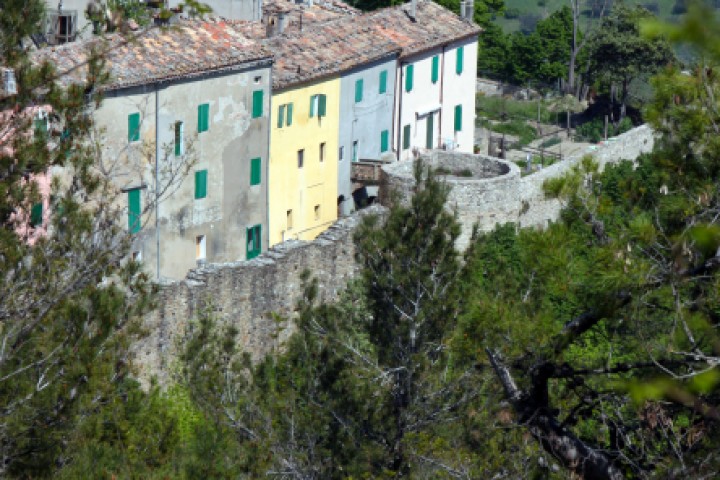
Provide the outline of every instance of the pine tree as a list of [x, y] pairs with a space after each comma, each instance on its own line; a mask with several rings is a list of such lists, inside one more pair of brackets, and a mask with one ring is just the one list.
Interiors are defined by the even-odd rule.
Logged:
[[[17, 81], [17, 93], [10, 92], [0, 100], [2, 123], [0, 127], [0, 279], [0, 413], [0, 475], [41, 477], [72, 461], [71, 447], [78, 439], [78, 428], [107, 404], [137, 385], [129, 379], [128, 345], [136, 331], [136, 319], [149, 300], [150, 285], [136, 263], [126, 261], [131, 239], [118, 221], [117, 192], [97, 168], [98, 147], [90, 141], [93, 107], [100, 99], [96, 94], [104, 78], [101, 59], [94, 54], [89, 62], [87, 82], [66, 88], [60, 87], [58, 80], [62, 74], [49, 65], [32, 63], [27, 50], [28, 35], [40, 31], [44, 21], [43, 0], [9, 0], [0, 11], [0, 54], [3, 66], [13, 70]], [[45, 179], [50, 182], [50, 194], [40, 187]], [[40, 110], [47, 113], [47, 123], [37, 115]]]

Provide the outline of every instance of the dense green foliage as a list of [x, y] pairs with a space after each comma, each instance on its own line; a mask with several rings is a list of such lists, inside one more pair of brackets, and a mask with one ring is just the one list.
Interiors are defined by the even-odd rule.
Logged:
[[[605, 137], [605, 125], [603, 119], [595, 118], [576, 127], [576, 138], [580, 141], [586, 141], [596, 143], [604, 139]], [[633, 128], [632, 122], [629, 118], [625, 117], [617, 124], [617, 126], [611, 123], [608, 124], [608, 137], [612, 137], [624, 133]]]

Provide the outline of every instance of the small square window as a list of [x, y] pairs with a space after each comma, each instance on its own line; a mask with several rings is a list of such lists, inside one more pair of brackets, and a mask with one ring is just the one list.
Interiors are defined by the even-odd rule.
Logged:
[[323, 162], [325, 158], [326, 143], [325, 142], [321, 142], [319, 148], [319, 158], [320, 162]]
[[206, 235], [200, 235], [196, 237], [196, 260], [202, 260], [206, 259]]
[[316, 221], [320, 220], [321, 211], [321, 207], [319, 204], [314, 206], [314, 217]]
[[297, 153], [298, 168], [303, 168], [304, 162], [304, 149], [300, 149]]
[[255, 84], [259, 84], [261, 82], [262, 78], [261, 76], [255, 76], [254, 78], [254, 82]]
[[142, 252], [140, 251], [133, 251], [131, 256], [132, 260], [136, 262], [140, 262], [142, 259]]

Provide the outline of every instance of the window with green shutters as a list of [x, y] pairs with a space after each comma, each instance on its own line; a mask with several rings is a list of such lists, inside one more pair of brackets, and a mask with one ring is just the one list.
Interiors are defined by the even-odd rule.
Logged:
[[39, 202], [32, 205], [30, 215], [30, 223], [32, 227], [37, 227], [41, 225], [43, 221], [43, 203]]
[[198, 133], [205, 132], [209, 130], [209, 104], [202, 104], [198, 106]]
[[460, 75], [463, 71], [464, 51], [464, 46], [463, 48], [462, 46], [457, 48], [456, 53], [456, 73]]
[[128, 195], [128, 228], [130, 233], [136, 233], [140, 231], [141, 227], [141, 189], [133, 189], [127, 191]]
[[293, 103], [289, 103], [278, 106], [278, 114], [277, 127], [281, 128], [284, 126], [292, 126], [293, 108]]
[[382, 94], [386, 93], [387, 89], [387, 70], [384, 70], [380, 72], [379, 77], [379, 89], [378, 94]]
[[380, 149], [381, 153], [385, 152], [389, 150], [389, 131], [384, 129], [381, 133], [381, 137], [380, 142], [381, 146]]
[[261, 225], [255, 225], [247, 228], [246, 233], [246, 258], [249, 260], [257, 257], [261, 252], [262, 247], [261, 244]]
[[319, 116], [317, 117], [322, 117], [326, 116], [326, 94], [319, 94], [311, 96], [310, 107], [310, 117]]
[[408, 65], [406, 66], [405, 81], [405, 88], [406, 92], [408, 92], [412, 91], [413, 87], [413, 83], [414, 65]]
[[318, 96], [318, 117], [322, 117], [326, 116], [326, 96], [325, 94], [321, 94], [319, 95]]
[[358, 103], [362, 101], [363, 97], [363, 79], [357, 79], [355, 83], [355, 103]]
[[252, 118], [257, 118], [262, 117], [263, 113], [263, 106], [264, 90], [254, 90], [252, 98]]
[[278, 114], [277, 125], [278, 129], [283, 127], [284, 119], [285, 115], [286, 105], [280, 105], [278, 108]]
[[250, 183], [250, 185], [259, 185], [261, 182], [261, 158], [253, 158], [251, 160]]
[[140, 140], [140, 113], [133, 113], [128, 116], [128, 142], [134, 142]]
[[286, 113], [286, 126], [290, 126], [292, 125], [293, 115], [293, 103], [289, 103], [287, 104]]
[[34, 121], [34, 130], [36, 135], [43, 135], [47, 134], [48, 130], [48, 122], [47, 118], [36, 118]]
[[405, 150], [410, 148], [411, 126], [410, 124], [403, 126], [403, 149]]
[[184, 123], [180, 121], [175, 122], [174, 131], [175, 141], [174, 150], [175, 156], [182, 156], [184, 153], [184, 143], [183, 139], [184, 131]]
[[456, 105], [454, 111], [454, 131], [457, 132], [462, 130], [462, 105]]
[[195, 172], [195, 199], [201, 199], [206, 198], [207, 194], [207, 182], [208, 170], [200, 170]]
[[439, 78], [439, 56], [435, 55], [432, 59], [431, 80], [433, 84], [437, 83], [437, 82]]

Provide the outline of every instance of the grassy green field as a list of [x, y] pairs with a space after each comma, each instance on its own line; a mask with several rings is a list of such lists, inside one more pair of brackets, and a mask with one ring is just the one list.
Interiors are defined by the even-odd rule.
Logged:
[[[522, 17], [530, 15], [539, 18], [544, 18], [561, 7], [569, 4], [569, 0], [505, 0], [506, 9], [519, 14], [517, 18], [510, 19], [502, 17], [496, 19], [506, 32], [512, 32], [520, 30]], [[673, 9], [678, 2], [682, 3], [682, 0], [625, 0], [626, 5], [644, 5], [662, 19], [674, 23], [680, 16], [673, 14]], [[583, 31], [587, 29], [588, 22], [592, 22], [591, 15], [591, 4], [601, 5], [603, 0], [581, 0], [584, 12], [582, 26]], [[707, 0], [709, 4], [716, 8], [720, 8], [720, 0]]]

